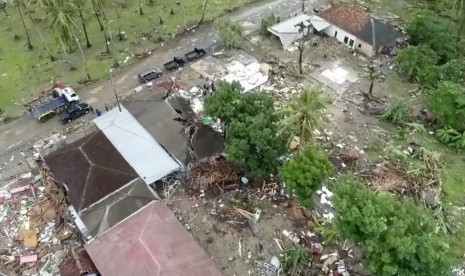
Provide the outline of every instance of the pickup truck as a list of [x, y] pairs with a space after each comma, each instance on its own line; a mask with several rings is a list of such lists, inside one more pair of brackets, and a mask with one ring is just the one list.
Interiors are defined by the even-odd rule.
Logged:
[[200, 48], [194, 48], [194, 50], [186, 54], [185, 55], [187, 61], [194, 61], [200, 58], [205, 56], [206, 55], [206, 51], [204, 49]]
[[186, 61], [184, 59], [175, 57], [170, 62], [166, 63], [163, 65], [166, 70], [171, 71], [175, 70], [185, 65], [186, 63]]
[[59, 121], [63, 124], [69, 123], [74, 120], [90, 112], [90, 106], [86, 103], [78, 103], [80, 104], [75, 104], [66, 109], [61, 113], [58, 116]]
[[65, 108], [72, 102], [76, 102], [79, 98], [75, 92], [70, 87], [63, 84], [57, 84], [49, 90], [43, 91], [39, 97], [24, 105], [28, 114], [32, 117], [40, 121], [40, 122], [44, 122], [56, 114], [60, 112]]

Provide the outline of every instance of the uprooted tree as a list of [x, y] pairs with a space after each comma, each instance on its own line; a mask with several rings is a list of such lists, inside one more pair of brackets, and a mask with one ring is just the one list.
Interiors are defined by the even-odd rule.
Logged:
[[336, 228], [340, 235], [362, 245], [366, 264], [374, 275], [423, 275], [427, 276], [444, 275], [450, 275], [451, 269], [455, 260], [451, 251], [446, 243], [435, 232], [435, 224], [431, 215], [423, 208], [416, 205], [412, 201], [397, 202], [393, 196], [382, 194], [377, 194], [372, 191], [352, 175], [343, 175], [338, 178], [338, 183], [335, 190], [334, 204], [338, 215], [336, 221]]
[[273, 100], [268, 96], [261, 93], [243, 94], [241, 86], [236, 83], [231, 84], [225, 83], [219, 84], [218, 91], [212, 96], [206, 99], [205, 106], [205, 112], [210, 116], [220, 119], [225, 125], [227, 133], [227, 149], [228, 159], [241, 166], [254, 177], [261, 179], [268, 177], [270, 173], [275, 173], [278, 166], [278, 159], [285, 151], [285, 139], [277, 132], [277, 116], [273, 106]]

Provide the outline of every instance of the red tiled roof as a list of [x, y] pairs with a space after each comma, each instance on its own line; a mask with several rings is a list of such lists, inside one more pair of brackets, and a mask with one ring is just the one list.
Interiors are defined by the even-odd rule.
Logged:
[[222, 275], [213, 262], [206, 253], [196, 242], [190, 234], [163, 202], [152, 202], [116, 226], [89, 243], [85, 248], [102, 275], [121, 276], [133, 275], [144, 276], [179, 276], [183, 275], [196, 276], [218, 276]]
[[77, 212], [81, 211], [102, 198], [118, 189], [137, 177], [137, 174], [114, 147], [101, 131], [97, 131], [61, 148], [43, 158], [49, 167], [57, 180], [66, 184], [68, 188], [68, 195], [71, 203]]
[[369, 23], [370, 19], [370, 15], [364, 12], [358, 8], [347, 4], [341, 3], [342, 4], [335, 5], [328, 9], [322, 11], [317, 15], [330, 23], [354, 35], [355, 35], [362, 30], [365, 25]]

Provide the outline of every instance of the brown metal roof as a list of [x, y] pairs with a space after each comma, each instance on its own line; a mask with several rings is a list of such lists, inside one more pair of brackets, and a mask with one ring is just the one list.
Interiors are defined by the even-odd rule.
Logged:
[[354, 35], [355, 35], [363, 29], [370, 21], [370, 15], [364, 12], [358, 8], [347, 4], [341, 3], [342, 4], [335, 5], [328, 9], [322, 11], [317, 15], [330, 23]]
[[202, 248], [198, 245], [194, 239], [163, 202], [152, 202], [128, 218], [88, 244], [86, 249], [101, 275], [124, 276], [128, 275], [151, 276], [191, 275], [214, 276], [222, 275], [213, 262]]
[[68, 196], [71, 203], [78, 212], [94, 203], [105, 196], [113, 192], [137, 177], [137, 174], [123, 158], [101, 131], [97, 131], [61, 148], [43, 158], [58, 181], [65, 183], [68, 189]]

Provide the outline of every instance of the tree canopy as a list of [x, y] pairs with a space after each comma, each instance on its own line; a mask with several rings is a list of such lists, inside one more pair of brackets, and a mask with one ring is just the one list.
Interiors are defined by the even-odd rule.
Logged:
[[265, 178], [271, 173], [275, 173], [278, 165], [278, 158], [284, 154], [286, 148], [283, 136], [278, 134], [277, 125], [277, 115], [274, 109], [272, 100], [268, 95], [261, 93], [242, 93], [242, 87], [237, 83], [230, 84], [226, 83], [220, 83], [216, 93], [205, 100], [205, 111], [208, 115], [219, 119], [226, 125], [227, 137], [227, 149], [228, 159], [242, 166], [253, 176], [257, 178]]
[[318, 151], [313, 147], [309, 147], [304, 151], [285, 163], [280, 171], [280, 175], [286, 184], [297, 196], [300, 202], [304, 207], [311, 208], [313, 205], [313, 196], [315, 192], [319, 187], [323, 181], [329, 174], [332, 170], [331, 164], [326, 156]]
[[241, 24], [240, 26], [240, 23], [234, 21], [229, 18], [222, 18], [218, 20], [217, 20], [216, 24], [221, 38], [225, 44], [227, 48], [239, 48], [242, 42], [243, 28]]
[[398, 72], [406, 75], [411, 81], [416, 81], [425, 86], [433, 86], [437, 83], [438, 75], [436, 65], [438, 62], [439, 58], [435, 51], [427, 46], [410, 46], [406, 48], [401, 50], [398, 55], [395, 59], [396, 68]]
[[339, 177], [336, 189], [334, 202], [337, 213], [336, 226], [337, 231], [343, 236], [362, 245], [366, 263], [374, 275], [422, 275], [427, 276], [450, 275], [454, 259], [449, 247], [434, 232], [435, 223], [431, 216], [424, 208], [420, 207], [409, 201], [403, 202], [397, 202], [392, 196], [374, 193], [352, 175], [344, 175]]
[[441, 125], [442, 126], [452, 127], [454, 129], [461, 132], [461, 131], [465, 130], [465, 89], [458, 84], [450, 82], [444, 82], [439, 84], [437, 88], [430, 94], [427, 105], [430, 110], [435, 116]]

